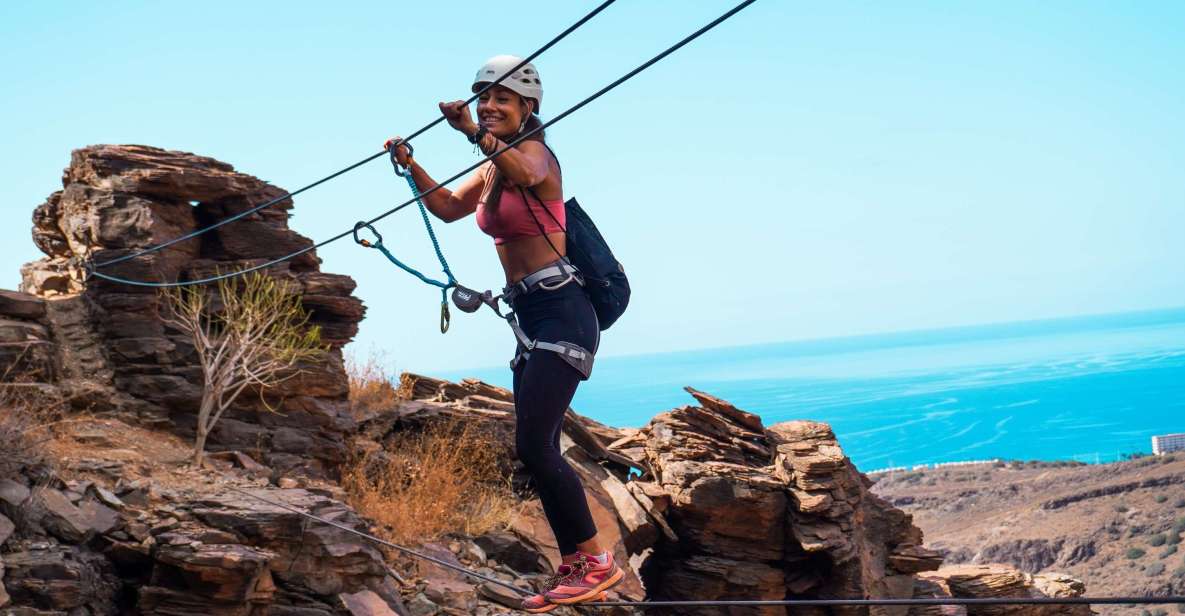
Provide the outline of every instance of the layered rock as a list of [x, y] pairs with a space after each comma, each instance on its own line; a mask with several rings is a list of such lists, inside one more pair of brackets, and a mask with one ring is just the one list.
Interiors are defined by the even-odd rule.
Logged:
[[[195, 473], [190, 487], [183, 489], [151, 488], [122, 484], [111, 490], [87, 482], [67, 481], [55, 487], [6, 487], [7, 501], [18, 501], [21, 512], [15, 533], [0, 540], [3, 594], [15, 609], [42, 610], [53, 614], [102, 615], [132, 612], [149, 616], [281, 614], [315, 616], [345, 614], [404, 613], [396, 582], [391, 578], [382, 554], [367, 540], [334, 526], [312, 524], [292, 510], [306, 511], [331, 520], [344, 527], [368, 532], [369, 526], [342, 502], [314, 491], [253, 486], [237, 477], [212, 481]], [[283, 505], [275, 507], [250, 495]]]
[[[283, 195], [285, 191], [211, 158], [143, 146], [99, 146], [76, 149], [63, 176], [63, 188], [34, 210], [33, 240], [47, 257], [22, 267], [22, 290], [36, 298], [0, 296], [0, 316], [20, 309], [33, 318], [44, 318], [56, 347], [54, 365], [63, 389], [100, 408], [114, 408], [147, 423], [165, 424], [183, 433], [192, 432], [203, 378], [189, 338], [164, 324], [161, 300], [153, 288], [116, 283], [85, 275], [83, 262], [101, 263], [183, 235]], [[264, 271], [289, 283], [332, 348], [321, 361], [304, 367], [303, 375], [269, 394], [280, 413], [266, 413], [258, 396], [245, 396], [225, 415], [208, 444], [211, 449], [250, 449], [276, 468], [299, 466], [318, 474], [343, 459], [342, 433], [352, 426], [347, 409], [348, 384], [340, 350], [355, 334], [365, 308], [352, 294], [355, 284], [349, 277], [318, 271], [320, 261], [311, 250]], [[286, 200], [194, 238], [100, 269], [106, 274], [145, 282], [184, 281], [251, 266], [311, 247], [312, 241], [287, 228], [291, 199]], [[31, 323], [12, 328], [0, 317], [0, 343], [19, 335], [33, 341], [46, 337], [43, 325]]]
[[55, 380], [55, 351], [48, 327], [46, 303], [42, 298], [28, 294], [0, 289], [0, 380], [7, 382], [49, 382]]
[[[636, 434], [611, 446], [639, 458], [652, 469], [636, 489], [662, 505], [678, 541], [659, 540], [643, 569], [643, 578], [650, 597], [673, 599], [906, 598], [913, 596], [914, 573], [939, 567], [941, 557], [921, 546], [921, 534], [907, 515], [867, 491], [870, 484], [845, 457], [828, 425], [812, 422], [786, 422], [765, 428], [758, 417], [716, 397], [688, 388], [699, 403], [660, 414]], [[785, 614], [785, 607], [737, 609], [730, 613]], [[714, 613], [709, 609], [681, 613]]]
[[[919, 575], [919, 597], [949, 597], [979, 599], [998, 598], [1026, 599], [1079, 597], [1085, 595], [1085, 585], [1080, 581], [1064, 574], [1052, 573], [1032, 575], [1005, 565], [963, 565], [949, 566]], [[1092, 612], [1089, 605], [1015, 605], [976, 605], [954, 608], [958, 613], [970, 616], [1091, 616]], [[941, 613], [937, 608], [912, 608], [909, 616]], [[952, 607], [948, 606], [942, 613], [952, 614]]]

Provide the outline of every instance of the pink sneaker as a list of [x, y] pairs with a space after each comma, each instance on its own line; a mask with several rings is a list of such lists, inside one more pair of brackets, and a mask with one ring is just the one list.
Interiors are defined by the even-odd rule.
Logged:
[[[528, 597], [522, 601], [521, 608], [525, 611], [531, 613], [544, 613], [553, 610], [560, 605], [550, 602], [547, 598], [544, 593], [553, 589], [566, 577], [572, 574], [572, 568], [565, 564], [560, 566], [556, 574], [554, 574], [545, 581], [540, 590], [543, 592]], [[607, 594], [601, 591], [595, 600], [602, 601], [607, 600]]]
[[545, 599], [551, 603], [565, 605], [601, 599], [604, 595], [604, 591], [619, 583], [624, 576], [624, 572], [615, 563], [611, 552], [606, 564], [602, 565], [588, 555], [581, 553], [579, 559], [567, 566], [568, 573], [561, 578], [557, 585], [544, 593]]

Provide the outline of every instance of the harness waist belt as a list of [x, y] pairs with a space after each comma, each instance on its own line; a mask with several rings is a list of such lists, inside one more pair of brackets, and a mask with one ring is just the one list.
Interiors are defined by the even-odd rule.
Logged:
[[529, 294], [539, 288], [554, 289], [556, 285], [562, 286], [574, 278], [579, 284], [584, 285], [578, 274], [578, 270], [567, 261], [557, 261], [530, 274], [503, 289], [503, 299], [508, 302], [521, 295]]

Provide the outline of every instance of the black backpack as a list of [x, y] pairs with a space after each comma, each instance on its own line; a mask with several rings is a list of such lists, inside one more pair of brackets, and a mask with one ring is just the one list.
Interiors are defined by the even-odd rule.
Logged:
[[[602, 236], [591, 219], [573, 197], [564, 202], [567, 225], [562, 225], [544, 204], [534, 190], [530, 188], [530, 193], [539, 203], [541, 207], [566, 234], [568, 254], [564, 259], [579, 270], [585, 282], [584, 288], [596, 313], [601, 331], [607, 330], [624, 312], [628, 304], [631, 291], [623, 266], [616, 259]], [[546, 232], [536, 216], [524, 192], [523, 199], [528, 211], [547, 240]], [[552, 245], [552, 249], [559, 255], [559, 251]]]

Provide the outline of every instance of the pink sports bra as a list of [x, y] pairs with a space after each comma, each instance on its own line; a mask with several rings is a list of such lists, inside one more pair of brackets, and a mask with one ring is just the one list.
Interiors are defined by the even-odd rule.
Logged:
[[[555, 233], [563, 231], [566, 224], [564, 201], [561, 199], [542, 201], [543, 207], [539, 206], [540, 200], [535, 199], [533, 195], [516, 187], [504, 186], [499, 205], [489, 208], [484, 199], [479, 201], [476, 211], [477, 224], [483, 232], [493, 237], [496, 244], [502, 244], [508, 241], [541, 235], [540, 226], [548, 233]], [[522, 200], [525, 192], [529, 203]]]

